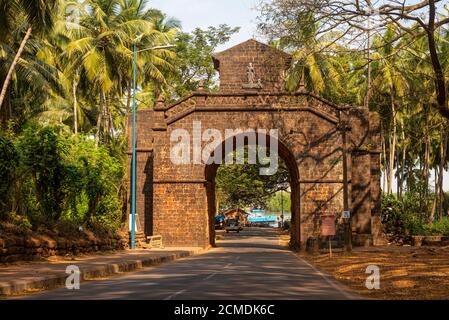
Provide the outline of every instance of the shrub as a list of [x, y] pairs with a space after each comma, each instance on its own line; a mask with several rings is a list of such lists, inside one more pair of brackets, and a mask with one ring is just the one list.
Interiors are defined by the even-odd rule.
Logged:
[[18, 165], [19, 160], [17, 151], [14, 145], [12, 140], [7, 137], [7, 136], [0, 132], [0, 217], [6, 215], [11, 209], [11, 200], [12, 186], [15, 179], [16, 170]]
[[405, 228], [402, 217], [403, 213], [403, 207], [401, 201], [397, 200], [395, 196], [391, 195], [383, 195], [382, 198], [382, 214], [381, 214], [384, 230], [387, 234], [391, 234], [395, 235], [399, 234], [403, 234]]
[[422, 234], [424, 231], [424, 227], [421, 216], [419, 213], [420, 209], [415, 198], [407, 194], [402, 201], [398, 200], [395, 195], [383, 195], [382, 200], [382, 220], [384, 231], [388, 234], [400, 237]]
[[63, 154], [67, 152], [67, 147], [60, 138], [57, 132], [57, 128], [52, 126], [44, 127], [40, 127], [35, 124], [26, 129], [19, 141], [19, 147], [21, 151], [22, 162], [24, 166], [25, 171], [29, 172], [34, 183], [36, 201], [40, 212], [48, 222], [59, 220], [63, 209], [62, 205], [65, 197], [63, 184], [65, 177], [65, 169], [62, 158]]
[[434, 236], [449, 236], [449, 218], [447, 217], [446, 217], [442, 219], [434, 222], [435, 223], [424, 225], [424, 230], [423, 235]]
[[0, 217], [4, 222], [7, 218], [11, 223], [27, 228], [54, 230], [59, 229], [76, 234], [78, 227], [83, 225], [100, 230], [116, 231], [120, 227], [122, 210], [123, 205], [119, 193], [123, 184], [124, 170], [125, 163], [120, 155], [116, 157], [112, 156], [106, 147], [96, 147], [92, 140], [82, 136], [70, 136], [61, 131], [59, 127], [31, 124], [18, 138], [12, 139], [3, 134], [0, 135]]
[[95, 221], [96, 221], [108, 229], [114, 232], [118, 230], [121, 224], [122, 206], [119, 200], [116, 196], [112, 195], [108, 195], [99, 202], [98, 209], [95, 216]]
[[76, 143], [70, 143], [71, 147], [67, 157], [67, 162], [69, 162], [72, 174], [72, 179], [75, 183], [69, 187], [69, 201], [71, 205], [68, 211], [69, 215], [81, 217], [84, 223], [95, 222], [103, 223], [114, 229], [118, 228], [117, 223], [120, 223], [122, 205], [119, 196], [119, 189], [121, 185], [124, 174], [123, 164], [117, 159], [111, 156], [105, 148], [101, 147], [95, 147], [94, 142], [80, 137]]
[[410, 195], [406, 195], [402, 201], [398, 200], [394, 195], [384, 195], [382, 199], [382, 220], [384, 231], [388, 234], [398, 237], [403, 237], [417, 235], [436, 235], [449, 236], [449, 216], [433, 223], [427, 223], [425, 215], [419, 212], [420, 208], [416, 199]]

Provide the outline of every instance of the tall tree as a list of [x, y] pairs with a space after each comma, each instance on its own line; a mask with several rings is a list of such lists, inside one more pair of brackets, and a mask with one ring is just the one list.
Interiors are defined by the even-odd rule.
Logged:
[[33, 30], [37, 32], [45, 32], [51, 29], [53, 24], [53, 13], [57, 6], [59, 0], [51, 0], [47, 1], [37, 0], [1, 0], [0, 3], [0, 19], [3, 32], [0, 33], [0, 41], [2, 41], [10, 35], [13, 26], [17, 23], [17, 19], [24, 18], [27, 24], [26, 31], [21, 42], [4, 80], [0, 94], [0, 109], [2, 106], [15, 69], [29, 39]]
[[[96, 144], [98, 145], [102, 137], [105, 139], [114, 133], [114, 123], [112, 118], [111, 91], [123, 92], [123, 82], [130, 84], [133, 57], [132, 52], [132, 46], [136, 43], [139, 50], [147, 47], [167, 43], [168, 35], [155, 30], [150, 11], [144, 11], [145, 1], [136, 1], [132, 0], [124, 1], [87, 0], [81, 9], [79, 25], [71, 30], [74, 39], [67, 47], [67, 55], [73, 61], [73, 65], [82, 65], [88, 79], [98, 91], [99, 103], [96, 131]], [[169, 50], [158, 50], [156, 54], [151, 49], [139, 54], [138, 66], [141, 74], [146, 74], [153, 79], [164, 82], [164, 74], [160, 68], [171, 67], [167, 60], [170, 55]], [[139, 82], [142, 83], [142, 76], [139, 76]]]
[[[427, 45], [426, 54], [431, 62], [432, 78], [436, 89], [435, 100], [430, 106], [434, 108], [444, 117], [449, 118], [449, 110], [447, 88], [447, 82], [442, 65], [441, 47], [437, 44], [438, 40], [437, 36], [445, 26], [449, 25], [449, 17], [445, 7], [440, 4], [444, 3], [439, 0], [422, 0], [418, 1], [408, 0], [401, 2], [391, 0], [374, 2], [370, 0], [272, 0], [264, 1], [261, 7], [262, 13], [261, 24], [265, 30], [271, 29], [271, 33], [279, 36], [287, 34], [294, 34], [298, 29], [307, 28], [311, 21], [299, 19], [303, 16], [308, 14], [312, 15], [315, 21], [320, 23], [320, 28], [316, 34], [321, 34], [338, 30], [342, 35], [338, 40], [346, 49], [348, 42], [356, 50], [363, 52], [367, 50], [360, 39], [364, 39], [367, 31], [381, 33], [390, 23], [397, 27], [398, 33], [395, 39], [399, 39], [412, 36], [412, 40], [423, 38]], [[369, 29], [366, 22], [369, 18], [371, 22]]]

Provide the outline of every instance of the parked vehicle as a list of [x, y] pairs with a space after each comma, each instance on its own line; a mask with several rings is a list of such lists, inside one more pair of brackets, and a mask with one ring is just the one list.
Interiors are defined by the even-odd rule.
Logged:
[[225, 223], [225, 227], [226, 233], [233, 231], [238, 233], [243, 230], [243, 229], [238, 220], [236, 219], [227, 219]]
[[215, 219], [215, 228], [216, 230], [220, 230], [224, 229], [225, 223], [225, 217], [223, 216], [216, 216]]

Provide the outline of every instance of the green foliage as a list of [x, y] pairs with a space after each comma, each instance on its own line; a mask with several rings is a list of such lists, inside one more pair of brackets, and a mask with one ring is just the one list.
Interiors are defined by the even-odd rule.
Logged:
[[[24, 228], [55, 227], [70, 233], [82, 224], [92, 228], [118, 229], [122, 220], [123, 198], [126, 188], [124, 183], [128, 118], [132, 101], [133, 57], [132, 52], [134, 44], [139, 51], [136, 62], [139, 109], [152, 107], [161, 93], [170, 101], [196, 90], [200, 79], [206, 80], [206, 88], [213, 90], [216, 84], [216, 73], [211, 56], [218, 46], [224, 44], [239, 29], [222, 25], [205, 30], [197, 29], [191, 33], [181, 33], [179, 22], [150, 7], [146, 0], [121, 1], [117, 0], [55, 1], [0, 1], [0, 84], [4, 79], [29, 26], [34, 27], [14, 71], [0, 110], [0, 126], [5, 129], [11, 123], [11, 134], [0, 133], [0, 219], [9, 221]], [[172, 44], [176, 45], [176, 50], [166, 46]]]
[[64, 155], [67, 151], [67, 145], [60, 138], [55, 127], [40, 127], [35, 124], [26, 129], [19, 141], [18, 146], [21, 152], [21, 161], [24, 167], [23, 170], [29, 173], [30, 177], [34, 181], [35, 193], [38, 209], [43, 217], [48, 221], [54, 221], [60, 219], [63, 208], [63, 201], [65, 196], [64, 181], [67, 177], [65, 167], [62, 160]]
[[418, 201], [408, 194], [402, 201], [398, 200], [396, 196], [392, 195], [383, 195], [382, 200], [382, 220], [385, 232], [392, 235], [401, 237], [405, 236], [423, 234], [423, 221], [417, 213], [419, 209]]
[[172, 95], [172, 99], [176, 99], [185, 96], [198, 88], [199, 81], [203, 79], [205, 89], [214, 89], [216, 85], [216, 72], [212, 58], [212, 54], [214, 53], [218, 46], [228, 42], [231, 36], [240, 30], [240, 28], [233, 28], [226, 25], [221, 25], [218, 27], [209, 27], [206, 31], [198, 28], [191, 33], [179, 33], [176, 39], [176, 51], [177, 57], [176, 61], [177, 71], [175, 76], [171, 81], [174, 91]]
[[11, 187], [14, 183], [14, 179], [18, 163], [18, 154], [13, 143], [12, 139], [11, 139], [1, 132], [0, 133], [0, 217], [6, 214], [10, 205], [10, 196], [12, 188]]
[[32, 227], [32, 225], [30, 221], [27, 216], [18, 215], [14, 213], [10, 213], [8, 217], [9, 221], [16, 226], [23, 230], [31, 229]]
[[384, 195], [382, 199], [382, 221], [385, 232], [396, 237], [418, 236], [429, 236], [434, 235], [449, 236], [449, 217], [445, 217], [432, 223], [428, 223], [425, 216], [419, 214], [420, 207], [417, 199], [407, 194], [402, 200], [398, 200], [395, 195]]
[[290, 212], [291, 210], [291, 194], [287, 192], [278, 192], [273, 195], [272, 195], [268, 201], [267, 206], [267, 210], [271, 212], [281, 212], [282, 210], [285, 212]]
[[449, 236], [449, 217], [445, 217], [433, 223], [424, 225], [424, 235], [435, 236]]
[[253, 165], [247, 163], [242, 165], [238, 164], [220, 166], [217, 172], [216, 180], [217, 192], [221, 208], [234, 208], [257, 207], [266, 208], [271, 197], [279, 191], [288, 189], [289, 183], [289, 173], [285, 164], [280, 160], [278, 171], [274, 175], [268, 176], [264, 176], [260, 175], [261, 164]]
[[70, 217], [80, 217], [84, 223], [89, 222], [100, 222], [117, 229], [121, 214], [121, 203], [118, 197], [120, 185], [124, 176], [124, 163], [119, 159], [112, 157], [106, 148], [102, 147], [96, 148], [94, 142], [83, 138], [77, 137], [72, 140], [71, 147], [66, 160], [69, 165], [70, 179], [71, 183], [67, 186], [69, 196], [68, 201], [70, 205], [66, 214]]
[[[122, 211], [122, 203], [119, 197], [119, 190], [122, 185], [124, 176], [124, 166], [123, 159], [112, 156], [105, 147], [95, 147], [94, 141], [81, 136], [76, 137], [64, 134], [59, 127], [49, 126], [44, 127], [34, 124], [29, 127], [14, 141], [4, 135], [0, 135], [0, 152], [2, 171], [2, 178], [0, 186], [3, 191], [1, 195], [3, 216], [7, 216], [9, 221], [24, 228], [37, 228], [41, 226], [51, 227], [61, 224], [64, 220], [68, 225], [78, 226], [83, 224], [89, 226], [99, 225], [108, 230], [115, 231], [120, 227]], [[17, 184], [18, 188], [10, 188], [13, 182]]]

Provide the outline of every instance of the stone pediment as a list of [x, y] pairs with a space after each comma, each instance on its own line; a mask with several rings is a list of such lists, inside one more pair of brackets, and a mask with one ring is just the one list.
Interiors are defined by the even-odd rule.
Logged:
[[194, 112], [203, 111], [216, 111], [220, 112], [233, 111], [249, 112], [256, 111], [276, 112], [283, 111], [309, 111], [335, 124], [339, 121], [340, 111], [349, 107], [341, 107], [311, 93], [303, 92], [289, 93], [284, 91], [285, 81], [285, 74], [291, 63], [291, 56], [284, 52], [252, 39], [213, 55], [215, 67], [220, 75], [220, 87], [218, 92], [214, 93], [206, 92], [202, 89], [189, 96], [182, 99], [167, 107], [159, 106], [155, 111], [164, 111], [165, 124], [169, 125], [181, 119]]
[[284, 90], [285, 78], [285, 74], [290, 66], [291, 60], [291, 56], [284, 52], [252, 39], [224, 51], [213, 55], [214, 64], [216, 69], [220, 75], [220, 92], [227, 92], [255, 91], [260, 92], [280, 92]]

